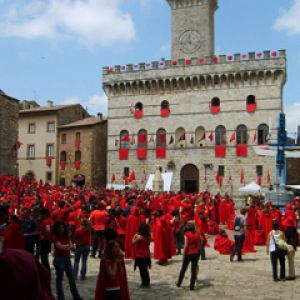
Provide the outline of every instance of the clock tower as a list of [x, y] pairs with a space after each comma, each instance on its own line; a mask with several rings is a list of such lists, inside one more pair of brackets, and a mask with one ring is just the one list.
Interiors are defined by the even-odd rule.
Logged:
[[214, 55], [214, 14], [218, 6], [218, 0], [167, 0], [172, 10], [172, 59], [188, 58], [195, 57], [205, 57]]

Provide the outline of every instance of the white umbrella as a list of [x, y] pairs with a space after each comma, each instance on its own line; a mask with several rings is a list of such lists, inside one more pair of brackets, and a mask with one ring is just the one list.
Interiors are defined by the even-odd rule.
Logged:
[[261, 187], [257, 184], [254, 182], [252, 182], [243, 187], [239, 189], [240, 192], [255, 193], [260, 193], [261, 189]]

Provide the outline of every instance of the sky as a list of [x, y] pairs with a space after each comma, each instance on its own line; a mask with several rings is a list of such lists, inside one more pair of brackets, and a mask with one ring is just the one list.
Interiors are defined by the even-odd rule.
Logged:
[[[152, 61], [171, 58], [171, 10], [166, 0], [0, 0], [0, 87], [7, 95], [20, 99], [36, 100], [42, 106], [50, 99], [56, 104], [81, 103], [92, 115], [98, 112], [107, 113], [107, 99], [102, 89], [102, 67]], [[289, 132], [295, 132], [300, 119], [300, 0], [219, 0], [219, 7], [215, 16], [215, 45], [217, 54], [247, 53], [251, 51], [287, 49], [288, 77], [283, 91], [284, 109], [287, 115], [287, 128]]]

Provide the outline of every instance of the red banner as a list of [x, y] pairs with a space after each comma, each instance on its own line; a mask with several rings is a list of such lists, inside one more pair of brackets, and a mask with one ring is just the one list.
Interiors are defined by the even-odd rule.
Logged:
[[145, 148], [138, 148], [137, 151], [137, 158], [140, 160], [145, 160], [147, 156], [147, 149]]
[[218, 157], [225, 157], [226, 155], [226, 146], [224, 145], [216, 145], [215, 148], [215, 156]]
[[61, 169], [61, 170], [65, 170], [66, 162], [67, 161], [63, 161], [60, 163]]
[[119, 150], [119, 159], [122, 160], [127, 160], [128, 158], [128, 152], [129, 152], [127, 148], [122, 148], [120, 149]]
[[141, 143], [146, 143], [147, 141], [147, 134], [143, 133], [145, 134], [139, 134], [138, 137], [138, 142]]
[[166, 148], [164, 147], [160, 147], [156, 148], [156, 158], [158, 159], [162, 159], [166, 158]]
[[168, 117], [170, 113], [170, 110], [167, 108], [162, 108], [160, 112], [161, 117]]
[[135, 110], [134, 115], [136, 119], [139, 119], [143, 117], [143, 110]]
[[75, 140], [74, 145], [75, 148], [80, 148], [80, 143], [81, 143], [80, 139], [76, 139], [78, 140]]
[[238, 144], [240, 145], [236, 145], [236, 155], [241, 157], [245, 157], [247, 156], [247, 152], [248, 146], [247, 144]]
[[46, 165], [49, 167], [51, 167], [52, 161], [52, 157], [50, 156], [48, 156], [46, 161]]
[[220, 106], [211, 106], [211, 113], [215, 114], [220, 112]]
[[81, 162], [77, 160], [74, 162], [74, 166], [77, 171], [78, 169], [79, 171], [80, 167]]
[[253, 104], [247, 104], [247, 111], [250, 112], [255, 112], [256, 108], [256, 104], [255, 103]]

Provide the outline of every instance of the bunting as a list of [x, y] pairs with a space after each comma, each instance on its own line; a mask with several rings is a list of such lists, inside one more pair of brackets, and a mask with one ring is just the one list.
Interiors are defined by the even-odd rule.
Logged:
[[244, 175], [244, 171], [242, 168], [240, 175], [240, 184], [244, 184], [244, 178], [245, 180]]
[[255, 130], [253, 138], [253, 142], [256, 143], [257, 138], [257, 134], [256, 130]]
[[213, 131], [211, 131], [208, 137], [210, 141], [213, 141], [214, 139]]
[[174, 142], [174, 137], [172, 135], [170, 138], [169, 145], [173, 144]]
[[234, 132], [233, 132], [230, 138], [230, 143], [234, 141], [235, 141], [236, 137], [236, 133]]

